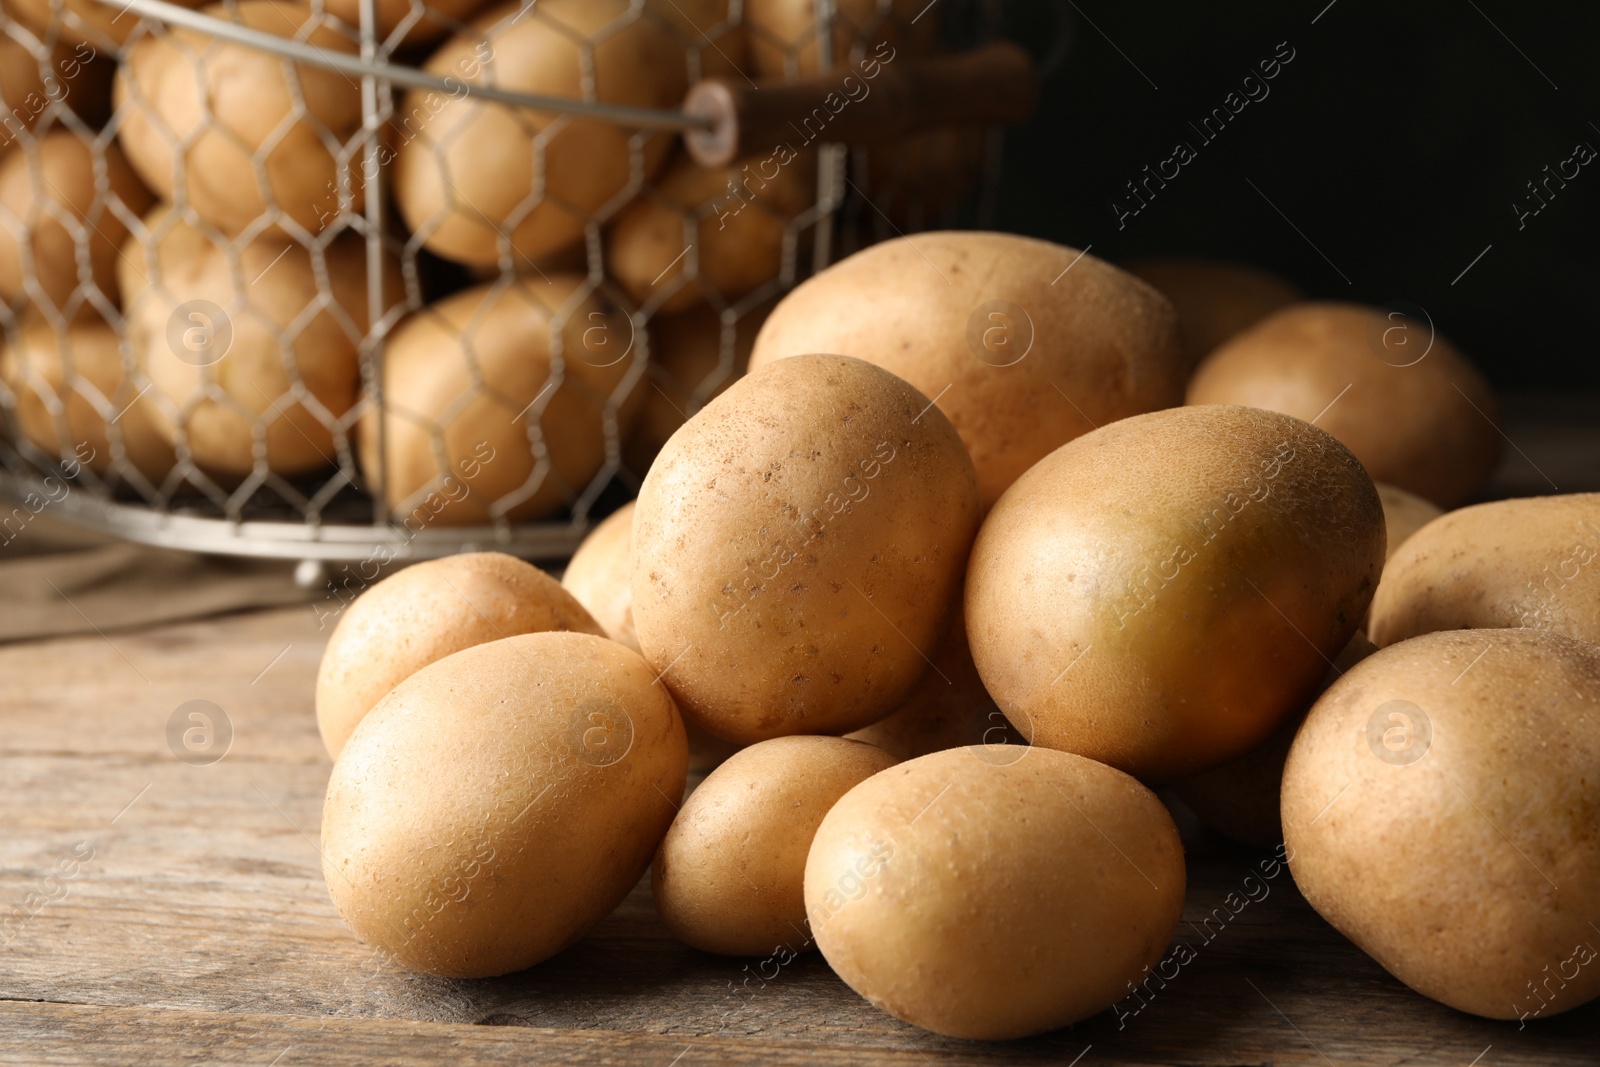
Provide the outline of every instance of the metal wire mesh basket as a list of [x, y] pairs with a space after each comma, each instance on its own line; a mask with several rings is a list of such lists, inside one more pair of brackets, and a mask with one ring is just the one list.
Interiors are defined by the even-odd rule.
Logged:
[[[995, 5], [862, 0], [230, 0], [199, 10], [158, 0], [5, 0], [0, 9], [0, 328], [1, 489], [12, 503], [0, 537], [9, 541], [43, 508], [130, 539], [207, 551], [324, 561], [429, 556], [486, 546], [537, 558], [568, 554], [592, 520], [631, 495], [665, 437], [740, 373], [763, 314], [786, 289], [840, 253], [898, 232], [977, 219], [996, 146], [983, 126], [939, 127], [886, 139], [844, 134], [875, 124], [862, 102], [881, 69], [944, 49], [938, 23], [972, 41], [993, 30]], [[707, 78], [770, 105], [781, 82], [819, 104], [780, 138], [757, 128], [715, 160], [680, 146], [680, 136], [716, 140], [719, 120], [683, 102]], [[961, 112], [948, 92], [923, 112]]]

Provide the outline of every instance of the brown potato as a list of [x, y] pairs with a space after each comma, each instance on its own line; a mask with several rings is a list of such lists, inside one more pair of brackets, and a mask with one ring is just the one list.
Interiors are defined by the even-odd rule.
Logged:
[[741, 80], [752, 72], [748, 55], [746, 25], [742, 10], [735, 6], [734, 0], [646, 0], [646, 10], [669, 26], [690, 61], [688, 78], [691, 83], [704, 78], [732, 76]]
[[1283, 307], [1306, 299], [1304, 293], [1287, 281], [1260, 268], [1228, 262], [1178, 257], [1140, 259], [1124, 264], [1124, 268], [1162, 292], [1174, 304], [1191, 366], [1195, 365], [1220, 344]]
[[0, 110], [6, 120], [0, 124], [0, 153], [16, 142], [19, 132], [35, 130], [55, 103], [94, 126], [103, 124], [109, 111], [111, 80], [116, 64], [85, 41], [72, 44], [59, 40], [52, 50], [32, 41], [27, 43], [0, 30]]
[[745, 11], [752, 63], [760, 75], [793, 79], [825, 69], [839, 68], [864, 57], [873, 57], [882, 62], [892, 62], [901, 48], [916, 54], [929, 51], [936, 42], [939, 12], [920, 0], [836, 0], [832, 17], [831, 64], [819, 63], [818, 46], [822, 36], [817, 19], [817, 0], [746, 0]]
[[[457, 24], [472, 18], [493, 0], [375, 0], [376, 29], [380, 39], [392, 47], [409, 46], [432, 42], [458, 29]], [[361, 23], [361, 0], [323, 0], [326, 12], [358, 31]]]
[[[55, 0], [5, 0], [6, 13], [31, 29], [42, 37], [48, 35], [52, 26], [58, 27], [63, 38], [74, 43], [85, 43], [98, 50], [114, 53], [127, 41], [142, 21], [118, 4], [108, 4], [95, 0], [63, 0], [58, 10]], [[206, 0], [173, 0], [180, 7], [197, 8]]]
[[765, 740], [736, 752], [695, 789], [683, 805], [656, 854], [652, 876], [653, 897], [663, 922], [678, 940], [704, 951], [735, 955], [795, 954], [810, 947], [803, 888], [807, 855], [817, 828], [833, 804], [854, 786], [897, 762], [893, 756], [865, 743], [832, 737], [794, 736]]
[[1475, 492], [1495, 466], [1501, 450], [1496, 404], [1485, 380], [1443, 336], [1429, 336], [1429, 326], [1381, 309], [1342, 303], [1308, 303], [1286, 307], [1214, 350], [1200, 366], [1188, 388], [1189, 404], [1240, 404], [1282, 412], [1316, 423], [1349, 447], [1374, 479], [1419, 494], [1443, 508], [1456, 507]]

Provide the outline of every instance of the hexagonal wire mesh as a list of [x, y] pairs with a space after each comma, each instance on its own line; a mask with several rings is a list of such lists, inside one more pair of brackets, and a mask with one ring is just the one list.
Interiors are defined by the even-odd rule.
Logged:
[[[45, 507], [132, 538], [210, 551], [316, 559], [361, 559], [383, 544], [396, 555], [431, 556], [475, 545], [546, 557], [569, 552], [593, 517], [629, 497], [667, 435], [741, 372], [762, 317], [783, 292], [835, 254], [899, 232], [957, 222], [980, 175], [993, 181], [996, 143], [982, 130], [942, 130], [852, 153], [817, 136], [775, 167], [699, 168], [676, 145], [679, 101], [700, 76], [795, 79], [887, 46], [917, 54], [938, 49], [936, 5], [924, 0], [433, 0], [224, 0], [206, 12], [319, 57], [340, 53], [392, 71], [416, 63], [443, 87], [395, 90], [392, 78], [348, 73], [182, 25], [181, 9], [154, 20], [95, 0], [6, 0], [0, 11], [0, 298], [3, 485], [16, 504], [0, 521], [3, 542]], [[530, 110], [468, 96], [463, 83], [635, 109], [658, 116], [654, 128], [620, 125], [592, 114]], [[991, 1], [951, 18], [971, 38], [999, 20]]]

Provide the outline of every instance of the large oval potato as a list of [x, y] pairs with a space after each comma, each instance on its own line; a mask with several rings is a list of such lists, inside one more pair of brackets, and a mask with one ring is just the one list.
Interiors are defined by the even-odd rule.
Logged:
[[1156, 796], [1125, 773], [1068, 753], [1033, 748], [1014, 762], [991, 762], [984, 747], [938, 752], [882, 771], [850, 791], [828, 812], [813, 841], [805, 869], [805, 902], [813, 936], [829, 964], [857, 992], [894, 1017], [945, 1035], [992, 1040], [1039, 1034], [1094, 1015], [1120, 999], [1163, 956], [1181, 915], [1186, 879], [1182, 846], [1171, 818]]
[[986, 509], [1026, 469], [1072, 438], [1120, 418], [1181, 403], [1186, 372], [1173, 309], [1155, 289], [1099, 259], [1049, 242], [1001, 234], [951, 232], [888, 241], [851, 256], [803, 283], [780, 302], [759, 333], [751, 361], [752, 370], [796, 353], [833, 352], [868, 360], [902, 377], [938, 403], [971, 452]]
[[834, 737], [792, 736], [761, 741], [732, 755], [706, 778], [684, 803], [656, 854], [652, 874], [653, 897], [662, 920], [677, 939], [703, 951], [735, 955], [795, 954], [811, 946], [805, 927], [804, 877], [807, 855], [817, 828], [836, 801], [857, 784], [897, 763], [894, 757], [868, 744]]
[[1187, 390], [1189, 404], [1239, 404], [1282, 412], [1316, 423], [1350, 448], [1374, 479], [1417, 493], [1443, 508], [1455, 507], [1470, 497], [1493, 469], [1501, 450], [1494, 397], [1482, 376], [1446, 339], [1431, 333], [1429, 326], [1383, 309], [1343, 303], [1304, 303], [1282, 309], [1214, 350], [1199, 367]]
[[323, 653], [316, 683], [315, 706], [319, 732], [331, 757], [337, 758], [355, 727], [394, 687], [424, 667], [465, 648], [513, 636], [546, 631], [570, 631], [606, 636], [601, 626], [567, 590], [537, 567], [500, 552], [467, 553], [418, 563], [381, 580], [364, 591], [342, 613]]
[[1385, 570], [1372, 604], [1370, 633], [1380, 647], [1433, 631], [1525, 627], [1548, 630], [1600, 645], [1600, 492], [1498, 501], [1460, 509], [1433, 521], [1398, 549]]
[[1124, 268], [1162, 292], [1174, 305], [1191, 367], [1219, 345], [1279, 309], [1305, 299], [1304, 294], [1294, 285], [1260, 268], [1235, 263], [1179, 257], [1157, 257], [1124, 263]]
[[358, 937], [415, 970], [454, 977], [486, 977], [524, 969], [563, 949], [611, 912], [641, 878], [670, 823], [685, 782], [685, 741], [673, 702], [638, 655], [602, 637], [572, 633], [537, 633], [476, 645], [439, 660], [403, 681], [362, 721], [334, 765], [324, 805], [321, 844], [326, 884], [341, 916]]
[[1236, 758], [1264, 741], [1308, 698], [1329, 663], [1360, 625], [1383, 567], [1384, 525], [1376, 490], [1351, 453], [1328, 434], [1297, 419], [1256, 409], [1216, 406], [1173, 409], [1116, 422], [1059, 449], [1020, 478], [992, 511], [974, 545], [966, 585], [967, 622], [974, 659], [989, 693], [1033, 744], [1073, 751], [1154, 781], [1189, 776]]
[[746, 0], [744, 10], [752, 62], [759, 75], [790, 80], [825, 69], [841, 68], [864, 57], [891, 63], [902, 47], [914, 53], [929, 51], [937, 39], [939, 12], [923, 0], [834, 0], [831, 13], [830, 62], [823, 64], [818, 50], [822, 37], [818, 14], [819, 0]]
[[1457, 1009], [1497, 1019], [1549, 1016], [1600, 995], [1600, 967], [1592, 966], [1596, 901], [1600, 901], [1600, 774], [1600, 648], [1558, 634], [1514, 629], [1433, 633], [1383, 649], [1353, 668], [1318, 700], [1292, 745], [1284, 775], [1282, 809], [1287, 855], [1296, 885], [1316, 911], [1407, 986]]
[[814, 355], [780, 361], [735, 383], [672, 436], [643, 482], [634, 516], [634, 626], [644, 655], [662, 674], [686, 715], [720, 736], [747, 743], [792, 733], [843, 733], [883, 718], [909, 694], [953, 616], [979, 507], [971, 462], [949, 422], [915, 388], [876, 366], [844, 356]]

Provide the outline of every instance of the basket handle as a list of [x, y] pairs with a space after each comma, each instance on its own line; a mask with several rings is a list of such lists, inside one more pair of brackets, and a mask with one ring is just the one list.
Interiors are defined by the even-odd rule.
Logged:
[[684, 141], [693, 159], [703, 167], [720, 167], [785, 144], [795, 147], [818, 140], [830, 143], [863, 144], [898, 138], [943, 125], [1009, 125], [1023, 122], [1032, 112], [1040, 92], [1033, 58], [1014, 42], [996, 42], [959, 55], [914, 61], [870, 58], [847, 67], [794, 82], [769, 82], [755, 86], [711, 78], [692, 86], [682, 109], [687, 116], [710, 121], [710, 128], [685, 130]]

